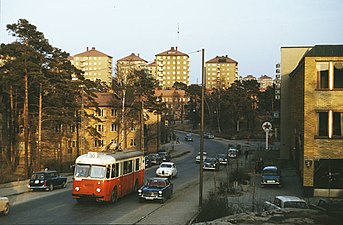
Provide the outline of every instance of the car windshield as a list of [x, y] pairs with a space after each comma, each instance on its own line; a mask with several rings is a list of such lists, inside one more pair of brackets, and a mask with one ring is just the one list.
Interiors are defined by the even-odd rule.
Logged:
[[284, 204], [284, 208], [299, 208], [304, 209], [308, 208], [306, 203], [305, 202], [301, 202], [289, 201], [290, 202], [285, 202]]
[[205, 161], [205, 162], [210, 163], [214, 162], [217, 160], [214, 158], [207, 158]]
[[147, 184], [148, 187], [165, 187], [166, 185], [167, 184], [163, 181], [155, 180], [149, 180]]
[[170, 168], [173, 166], [170, 164], [161, 164], [160, 167], [163, 168]]
[[265, 176], [278, 176], [277, 170], [263, 170], [262, 175]]
[[224, 154], [218, 154], [218, 156], [217, 154], [218, 158], [225, 158], [227, 156]]
[[44, 176], [45, 178], [44, 174], [40, 173], [35, 173], [37, 174], [32, 174], [31, 179], [34, 180], [44, 180]]

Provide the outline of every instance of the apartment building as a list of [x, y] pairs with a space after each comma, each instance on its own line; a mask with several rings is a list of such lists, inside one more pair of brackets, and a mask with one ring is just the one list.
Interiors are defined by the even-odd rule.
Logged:
[[258, 78], [258, 82], [260, 85], [260, 91], [263, 92], [269, 87], [273, 87], [274, 82], [272, 77], [270, 77], [266, 75], [263, 75]]
[[205, 63], [206, 71], [206, 89], [226, 89], [239, 78], [238, 73], [238, 62], [230, 58], [226, 55], [227, 56], [217, 56], [214, 58], [210, 60]]
[[147, 69], [147, 61], [139, 56], [139, 54], [137, 54], [137, 55], [133, 53], [128, 56], [122, 58], [118, 60], [117, 61], [116, 70], [117, 76], [121, 76], [130, 74], [131, 73], [135, 70], [142, 70]]
[[80, 53], [75, 55], [71, 57], [71, 63], [77, 68], [83, 71], [85, 79], [88, 79], [92, 81], [98, 81], [105, 82], [110, 88], [112, 83], [112, 57], [95, 49], [95, 46], [90, 49], [87, 47], [85, 52]]
[[302, 180], [304, 196], [320, 196], [343, 197], [343, 106], [342, 102], [343, 96], [343, 45], [317, 45], [312, 47], [287, 47], [281, 48], [281, 72], [282, 76], [281, 91], [281, 157], [289, 156], [294, 160]]
[[178, 47], [171, 47], [171, 49], [157, 54], [155, 55], [156, 71], [156, 77], [159, 83], [159, 86], [165, 88], [171, 88], [175, 82], [180, 82], [189, 85], [189, 64], [190, 60], [188, 55], [178, 50]]

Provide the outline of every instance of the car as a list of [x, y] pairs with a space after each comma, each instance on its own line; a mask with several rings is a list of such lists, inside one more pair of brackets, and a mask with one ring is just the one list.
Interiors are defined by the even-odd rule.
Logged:
[[228, 157], [234, 159], [238, 157], [238, 150], [234, 148], [229, 148], [227, 152]]
[[65, 188], [67, 184], [67, 177], [61, 176], [60, 176], [58, 172], [53, 170], [43, 170], [45, 171], [35, 172], [33, 173], [29, 181], [28, 188], [28, 189], [33, 190], [46, 190], [51, 191], [55, 188]]
[[171, 179], [175, 177], [176, 177], [177, 173], [176, 165], [174, 163], [170, 162], [162, 162], [159, 167], [156, 171], [156, 176], [161, 177], [169, 177]]
[[218, 159], [217, 159], [213, 157], [207, 157], [204, 161], [203, 166], [203, 170], [211, 170], [218, 171], [220, 166]]
[[138, 191], [138, 197], [140, 202], [144, 201], [145, 200], [151, 200], [149, 201], [158, 200], [162, 202], [160, 203], [163, 203], [168, 199], [172, 197], [173, 191], [173, 185], [169, 179], [167, 178], [163, 178], [156, 177], [152, 178], [149, 178], [144, 186], [141, 187]]
[[273, 202], [266, 201], [264, 202], [263, 211], [273, 210], [285, 208], [292, 208], [305, 209], [309, 209], [309, 206], [306, 201], [298, 197], [294, 196], [275, 196]]
[[192, 134], [189, 133], [185, 135], [185, 141], [193, 141], [193, 139]]
[[0, 214], [4, 215], [8, 215], [10, 210], [10, 208], [9, 199], [6, 197], [0, 197]]
[[261, 186], [263, 187], [266, 185], [270, 185], [277, 186], [281, 187], [282, 183], [281, 177], [281, 173], [280, 169], [276, 166], [268, 166], [264, 167], [261, 173]]
[[157, 165], [161, 164], [163, 160], [161, 156], [160, 155], [156, 153], [151, 153], [153, 154], [149, 154], [145, 157], [150, 161], [151, 165]]
[[145, 167], [147, 168], [152, 166], [152, 163], [150, 158], [149, 157], [145, 157]]
[[162, 151], [158, 152], [158, 153], [164, 162], [168, 162], [171, 161], [171, 157], [169, 153], [165, 151]]
[[223, 165], [227, 165], [229, 163], [227, 154], [224, 154], [220, 153], [218, 154], [217, 154], [216, 158], [218, 159], [219, 163], [219, 164]]
[[212, 133], [208, 132], [206, 133], [204, 133], [204, 138], [210, 139], [214, 139], [214, 135]]
[[[196, 163], [200, 163], [200, 152], [199, 152], [195, 159]], [[203, 161], [206, 159], [207, 155], [207, 153], [205, 152], [203, 152]]]

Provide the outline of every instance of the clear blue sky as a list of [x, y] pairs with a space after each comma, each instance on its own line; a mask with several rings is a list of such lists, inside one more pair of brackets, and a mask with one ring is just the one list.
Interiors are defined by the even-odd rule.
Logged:
[[[180, 51], [188, 53], [204, 48], [206, 61], [218, 55], [227, 55], [239, 63], [239, 75], [244, 76], [251, 74], [257, 77], [265, 74], [275, 78], [275, 64], [280, 62], [280, 46], [311, 46], [317, 44], [343, 44], [343, 0], [210, 0], [73, 0], [1, 0], [1, 26], [0, 41], [6, 43], [13, 41], [6, 30], [6, 24], [15, 23], [21, 18], [26, 19], [45, 35], [52, 45], [61, 49], [73, 55], [85, 51], [87, 46], [93, 47], [113, 57], [114, 61], [133, 53], [139, 53], [141, 57], [151, 62], [157, 53], [168, 50], [173, 46], [178, 46]], [[190, 83], [201, 83], [201, 53], [192, 53], [190, 57], [191, 62]]]

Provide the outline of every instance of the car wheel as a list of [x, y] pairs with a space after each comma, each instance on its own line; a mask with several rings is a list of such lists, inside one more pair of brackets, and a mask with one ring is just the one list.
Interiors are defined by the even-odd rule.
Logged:
[[117, 188], [115, 187], [112, 192], [110, 201], [112, 204], [116, 202], [117, 202], [118, 198], [117, 193]]
[[49, 187], [49, 191], [53, 191], [54, 188], [52, 183], [51, 185], [50, 183]]
[[7, 203], [4, 208], [4, 209], [3, 213], [2, 211], [3, 215], [8, 215], [10, 210], [10, 208], [9, 203]]

